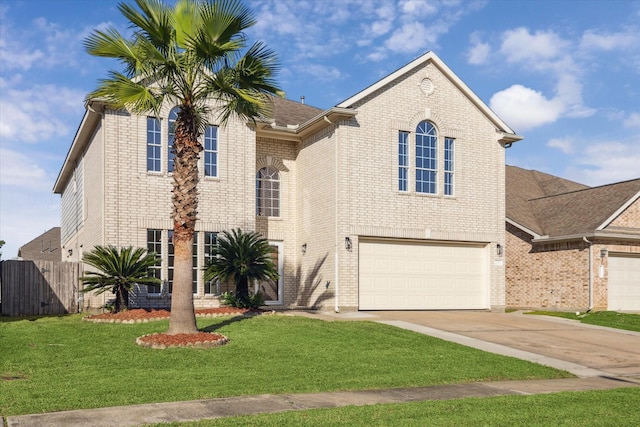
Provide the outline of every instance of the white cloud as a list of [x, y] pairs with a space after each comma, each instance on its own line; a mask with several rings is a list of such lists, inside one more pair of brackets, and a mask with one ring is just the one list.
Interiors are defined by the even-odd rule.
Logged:
[[569, 179], [589, 185], [595, 186], [632, 179], [640, 178], [640, 173], [638, 169], [638, 164], [640, 164], [640, 145], [635, 142], [630, 142], [612, 141], [593, 144], [581, 149], [581, 155], [577, 158], [572, 166], [568, 170]]
[[411, 22], [404, 25], [393, 33], [389, 39], [385, 43], [385, 47], [390, 50], [397, 52], [402, 52], [407, 53], [416, 52], [424, 49], [427, 45], [435, 43], [435, 35], [427, 30], [427, 29], [421, 22]]
[[562, 103], [555, 99], [548, 99], [541, 93], [521, 85], [514, 85], [493, 95], [490, 101], [490, 107], [508, 124], [518, 132], [528, 130], [544, 124], [555, 122], [561, 115], [565, 111]]
[[627, 127], [640, 127], [640, 113], [636, 113], [634, 112], [629, 115], [624, 121], [624, 126]]
[[560, 150], [566, 154], [571, 154], [575, 152], [574, 145], [574, 141], [569, 138], [553, 138], [547, 142], [547, 146], [552, 148], [556, 148]]
[[3, 165], [0, 169], [0, 181], [3, 187], [8, 186], [17, 187], [32, 190], [37, 190], [46, 191], [50, 189], [51, 182], [47, 178], [45, 170], [38, 165], [31, 159], [24, 155], [12, 150], [0, 148], [0, 165]]
[[340, 70], [334, 67], [321, 65], [317, 64], [310, 64], [305, 66], [305, 71], [309, 74], [315, 77], [321, 81], [327, 81], [339, 79], [344, 77]]
[[516, 29], [506, 31], [503, 33], [500, 51], [506, 57], [508, 62], [524, 62], [537, 67], [541, 65], [540, 62], [555, 59], [561, 56], [565, 51], [569, 44], [554, 32], [550, 31], [538, 31], [533, 34], [526, 28], [521, 27]]
[[404, 0], [399, 2], [399, 6], [403, 13], [410, 15], [420, 14], [422, 16], [428, 16], [436, 14], [438, 12], [438, 8], [435, 2], [426, 2], [423, 0]]
[[640, 33], [630, 31], [626, 32], [608, 33], [603, 33], [599, 34], [592, 30], [587, 30], [583, 35], [580, 44], [581, 49], [588, 50], [598, 49], [596, 50], [610, 51], [616, 49], [625, 49], [636, 46], [640, 41]]
[[470, 38], [472, 45], [467, 54], [467, 59], [470, 64], [476, 65], [480, 65], [486, 63], [489, 55], [491, 51], [490, 45], [481, 41], [480, 37], [477, 33], [473, 33]]
[[5, 140], [34, 143], [55, 137], [66, 136], [71, 132], [67, 124], [70, 115], [81, 111], [83, 103], [84, 94], [77, 90], [51, 85], [37, 85], [31, 88], [23, 90], [17, 89], [3, 89], [3, 95], [0, 101], [0, 137]]

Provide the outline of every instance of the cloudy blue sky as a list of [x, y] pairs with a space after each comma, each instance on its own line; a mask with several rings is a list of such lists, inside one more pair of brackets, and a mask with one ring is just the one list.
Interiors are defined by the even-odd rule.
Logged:
[[[439, 55], [461, 79], [525, 140], [507, 150], [508, 164], [535, 169], [594, 186], [640, 177], [640, 1], [503, 0], [499, 1], [469, 0], [246, 0], [259, 21], [248, 34], [252, 40], [263, 40], [280, 55], [282, 67], [278, 80], [290, 99], [298, 100], [303, 94], [308, 104], [328, 109], [429, 50]], [[4, 259], [15, 256], [19, 247], [59, 223], [59, 195], [52, 195], [52, 187], [82, 117], [84, 97], [115, 63], [87, 56], [82, 49], [82, 40], [94, 29], [112, 26], [125, 33], [128, 29], [113, 0], [0, 0], [0, 238], [8, 242], [2, 250]]]

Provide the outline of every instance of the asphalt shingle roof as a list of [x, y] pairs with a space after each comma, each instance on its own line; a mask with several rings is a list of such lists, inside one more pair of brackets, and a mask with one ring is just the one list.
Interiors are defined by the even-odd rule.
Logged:
[[304, 123], [318, 115], [324, 110], [302, 103], [278, 97], [271, 97], [271, 113], [269, 118], [275, 120], [276, 125], [280, 126], [295, 125], [299, 125]]
[[597, 187], [591, 187], [540, 172], [507, 166], [506, 173], [506, 212], [508, 218], [538, 234], [551, 237], [576, 235], [592, 233], [633, 197], [640, 192], [640, 179], [631, 180]]

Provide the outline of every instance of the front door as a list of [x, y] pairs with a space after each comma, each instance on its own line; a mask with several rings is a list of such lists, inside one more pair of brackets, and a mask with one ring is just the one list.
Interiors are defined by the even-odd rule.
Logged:
[[272, 251], [272, 259], [278, 270], [279, 278], [277, 281], [267, 280], [256, 283], [256, 291], [261, 292], [264, 297], [266, 305], [279, 305], [283, 304], [283, 258], [282, 254], [283, 242], [278, 242], [270, 241], [269, 244]]

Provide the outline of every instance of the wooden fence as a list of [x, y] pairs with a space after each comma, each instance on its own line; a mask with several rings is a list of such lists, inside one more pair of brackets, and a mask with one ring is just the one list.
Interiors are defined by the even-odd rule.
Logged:
[[53, 315], [78, 312], [78, 302], [82, 264], [78, 263], [53, 261], [40, 261], [9, 260], [0, 262], [0, 314], [10, 316]]

